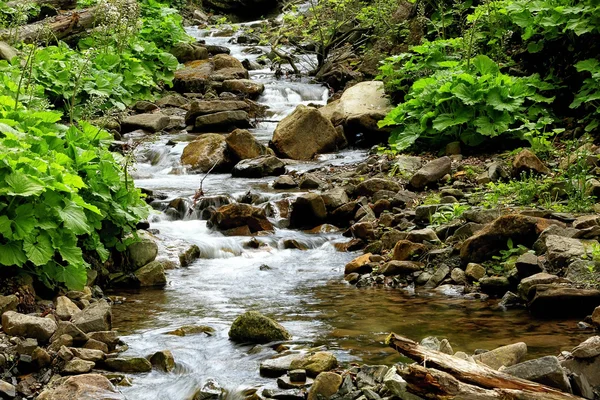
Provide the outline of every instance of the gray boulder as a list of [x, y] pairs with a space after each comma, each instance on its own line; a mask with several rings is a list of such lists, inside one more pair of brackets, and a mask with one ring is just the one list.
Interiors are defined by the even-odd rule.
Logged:
[[571, 393], [571, 386], [566, 371], [561, 365], [557, 357], [553, 356], [547, 356], [527, 361], [511, 366], [504, 368], [502, 372], [521, 378], [556, 388], [565, 392]]
[[249, 311], [236, 318], [231, 327], [229, 332], [229, 336], [231, 340], [238, 342], [266, 343], [276, 341], [283, 341], [291, 339], [291, 336], [285, 328], [275, 321], [255, 311]]
[[417, 189], [421, 189], [429, 185], [436, 183], [444, 176], [451, 172], [451, 160], [449, 157], [445, 156], [429, 162], [412, 176], [409, 183], [413, 187]]
[[103, 299], [91, 304], [73, 316], [72, 323], [78, 328], [85, 333], [101, 331], [109, 331], [112, 327], [112, 318], [111, 307], [106, 300]]
[[144, 114], [139, 114], [126, 117], [121, 123], [122, 132], [125, 133], [140, 129], [146, 131], [153, 133], [161, 131], [169, 125], [170, 121], [170, 117], [159, 113], [148, 113]]
[[36, 339], [40, 342], [47, 342], [57, 329], [57, 325], [52, 319], [22, 314], [14, 311], [7, 311], [2, 316], [2, 330], [8, 335], [15, 336], [19, 336]]
[[237, 164], [234, 167], [232, 171], [232, 176], [236, 177], [253, 178], [259, 178], [267, 176], [277, 176], [285, 173], [285, 163], [275, 156], [262, 156], [255, 158], [242, 160]]
[[130, 264], [135, 268], [139, 268], [153, 261], [156, 257], [158, 253], [158, 246], [151, 234], [145, 231], [138, 231], [138, 236], [139, 240], [129, 245], [127, 249], [127, 253]]

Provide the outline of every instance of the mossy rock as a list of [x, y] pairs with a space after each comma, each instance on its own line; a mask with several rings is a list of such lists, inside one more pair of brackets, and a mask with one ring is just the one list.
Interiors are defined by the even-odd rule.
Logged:
[[298, 369], [302, 369], [306, 370], [308, 376], [315, 377], [321, 373], [332, 370], [337, 367], [338, 363], [337, 360], [333, 354], [329, 352], [314, 352], [316, 353], [309, 354], [301, 359], [293, 360], [290, 366], [290, 370]]
[[238, 342], [266, 343], [276, 341], [290, 340], [291, 336], [284, 327], [275, 321], [255, 311], [249, 311], [238, 317], [233, 323], [229, 332], [229, 336], [231, 340]]

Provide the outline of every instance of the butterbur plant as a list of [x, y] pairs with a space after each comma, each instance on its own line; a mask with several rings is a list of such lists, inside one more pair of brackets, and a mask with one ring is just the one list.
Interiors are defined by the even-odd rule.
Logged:
[[430, 76], [415, 81], [404, 100], [379, 123], [379, 127], [394, 127], [390, 139], [390, 145], [398, 150], [404, 150], [414, 145], [439, 146], [458, 140], [470, 146], [476, 146], [482, 144], [486, 138], [494, 138], [502, 135], [511, 138], [520, 138], [526, 122], [537, 121], [551, 122], [545, 107], [555, 99], [546, 97], [539, 92], [553, 88], [537, 76], [519, 77], [503, 74], [496, 63], [487, 56], [479, 55], [474, 58], [457, 63], [450, 68], [438, 70]]
[[60, 283], [70, 289], [80, 289], [86, 284], [88, 264], [84, 260], [84, 252], [105, 263], [112, 250], [123, 251], [127, 244], [125, 237], [135, 232], [136, 223], [148, 216], [148, 209], [138, 189], [126, 188], [124, 174], [116, 155], [107, 149], [112, 137], [107, 132], [85, 123], [68, 127], [58, 123], [62, 116], [58, 111], [30, 111], [11, 97], [1, 96], [0, 101], [0, 148], [6, 149], [0, 153], [0, 266], [20, 268], [36, 276], [50, 288]]
[[582, 87], [576, 95], [574, 100], [570, 106], [572, 108], [577, 108], [584, 105], [590, 108], [591, 114], [588, 118], [589, 119], [585, 129], [587, 132], [597, 129], [600, 123], [600, 62], [596, 59], [588, 59], [575, 64], [576, 71], [585, 73], [588, 72], [591, 76], [585, 79]]

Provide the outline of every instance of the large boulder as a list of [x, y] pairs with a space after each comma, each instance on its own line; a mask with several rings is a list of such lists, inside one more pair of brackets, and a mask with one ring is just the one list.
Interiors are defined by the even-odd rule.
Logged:
[[36, 398], [39, 400], [80, 400], [84, 399], [89, 400], [125, 400], [125, 397], [113, 385], [107, 378], [99, 374], [85, 374], [66, 378], [68, 379], [60, 379], [57, 384], [47, 388]]
[[250, 110], [250, 106], [246, 102], [237, 100], [198, 100], [200, 101], [195, 101], [190, 104], [190, 108], [185, 117], [185, 121], [187, 125], [195, 125], [196, 118], [200, 116], [222, 112], [239, 110], [248, 112]]
[[556, 388], [568, 393], [571, 393], [571, 385], [565, 369], [561, 366], [557, 357], [553, 356], [546, 356], [536, 359], [527, 361], [505, 368], [502, 372], [521, 378]]
[[269, 151], [267, 147], [257, 141], [255, 137], [249, 131], [241, 129], [236, 129], [227, 136], [225, 140], [231, 153], [239, 160], [251, 159], [269, 154]]
[[141, 287], [164, 287], [167, 282], [164, 266], [162, 262], [158, 261], [153, 261], [140, 268], [133, 273], [138, 282]]
[[430, 161], [413, 175], [410, 180], [410, 185], [416, 189], [422, 189], [427, 186], [438, 182], [443, 177], [451, 172], [451, 159], [446, 156]]
[[19, 336], [36, 339], [41, 342], [47, 342], [57, 329], [57, 325], [52, 319], [22, 314], [14, 311], [7, 311], [2, 316], [2, 330], [8, 335], [15, 336]]
[[236, 318], [231, 327], [229, 333], [229, 338], [234, 341], [239, 342], [266, 343], [270, 342], [290, 340], [292, 336], [289, 333], [285, 328], [275, 321], [255, 311], [249, 311]]
[[515, 245], [521, 244], [526, 246], [531, 247], [541, 233], [550, 225], [565, 225], [558, 221], [526, 216], [519, 214], [509, 214], [500, 217], [490, 224], [486, 226], [464, 242], [460, 251], [460, 257], [464, 263], [475, 262], [481, 262], [490, 259], [492, 255], [499, 251], [507, 248], [508, 239], [511, 239]]
[[299, 105], [292, 113], [284, 118], [277, 126], [274, 132], [272, 143], [274, 150], [280, 155], [286, 158], [297, 160], [310, 160], [317, 154], [331, 152], [336, 150], [339, 139], [339, 134], [330, 121], [323, 116], [317, 109], [303, 105]]
[[320, 113], [330, 120], [335, 125], [343, 125], [345, 129], [360, 131], [381, 131], [377, 124], [392, 109], [392, 105], [389, 99], [385, 95], [383, 82], [377, 81], [365, 81], [357, 84], [345, 90], [340, 98], [328, 104], [320, 109]]
[[278, 158], [274, 156], [263, 156], [251, 159], [244, 159], [234, 166], [232, 173], [234, 177], [257, 178], [268, 176], [278, 176], [285, 173], [285, 164]]
[[[557, 268], [566, 268], [571, 262], [581, 258], [587, 254], [586, 247], [587, 243], [578, 239], [571, 238], [555, 235], [548, 235], [545, 239], [545, 245], [547, 252], [547, 259], [551, 265]], [[594, 240], [593, 243], [598, 244]]]
[[155, 260], [158, 253], [158, 246], [151, 234], [145, 231], [137, 231], [138, 236], [138, 240], [127, 247], [127, 254], [129, 262], [134, 268], [139, 268]]
[[320, 195], [313, 193], [307, 193], [297, 198], [295, 202], [293, 203], [290, 218], [290, 227], [296, 228], [309, 229], [313, 228], [324, 223], [327, 216], [327, 211], [323, 199]]
[[181, 43], [177, 43], [171, 48], [170, 53], [175, 56], [180, 63], [184, 63], [192, 61], [201, 60], [205, 60], [209, 58], [208, 50], [205, 47], [192, 43], [179, 42]]
[[109, 331], [112, 327], [112, 316], [111, 307], [106, 300], [102, 299], [89, 305], [79, 312], [74, 315], [71, 322], [78, 328], [85, 333], [101, 331]]
[[234, 203], [218, 208], [212, 215], [208, 222], [208, 226], [224, 231], [245, 226], [248, 226], [249, 231], [253, 233], [261, 231], [271, 231], [274, 229], [272, 224], [268, 220], [264, 210], [260, 208], [254, 207], [248, 204], [238, 203]]
[[217, 134], [205, 134], [187, 145], [184, 149], [181, 158], [182, 165], [190, 166], [192, 170], [205, 173], [214, 168], [215, 171], [221, 171], [228, 170], [231, 166], [231, 162], [227, 150], [227, 145], [224, 136]]

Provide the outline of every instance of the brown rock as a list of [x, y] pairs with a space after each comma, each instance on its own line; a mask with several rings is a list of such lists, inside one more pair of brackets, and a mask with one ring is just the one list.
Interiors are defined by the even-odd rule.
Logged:
[[426, 251], [426, 246], [422, 244], [418, 243], [414, 243], [408, 240], [400, 240], [396, 242], [393, 251], [393, 260], [403, 261], [412, 259], [413, 257], [422, 255]]
[[39, 400], [75, 400], [90, 399], [97, 400], [125, 400], [125, 398], [112, 384], [106, 377], [98, 374], [86, 374], [68, 378], [55, 387], [45, 389], [37, 398]]
[[365, 254], [360, 256], [356, 258], [350, 262], [345, 266], [345, 271], [343, 272], [347, 275], [352, 273], [361, 271], [361, 268], [370, 262], [370, 258], [372, 255], [372, 253], [367, 253]]
[[256, 140], [254, 136], [249, 131], [241, 129], [236, 129], [225, 138], [226, 142], [232, 154], [237, 158], [241, 160], [254, 158], [269, 154], [269, 152], [267, 148]]
[[513, 162], [513, 173], [515, 176], [519, 176], [523, 173], [537, 173], [542, 174], [549, 175], [551, 172], [545, 164], [533, 153], [527, 149], [523, 149], [515, 158]]
[[220, 230], [227, 230], [247, 226], [251, 232], [270, 231], [274, 229], [272, 224], [267, 219], [264, 210], [247, 204], [239, 203], [228, 204], [217, 209], [208, 222], [209, 227], [214, 227]]
[[322, 372], [315, 378], [314, 382], [309, 391], [308, 400], [321, 400], [319, 399], [327, 400], [336, 393], [341, 385], [343, 380], [342, 376], [332, 372]]
[[424, 267], [423, 263], [411, 261], [399, 261], [393, 260], [385, 264], [378, 272], [386, 276], [399, 275], [404, 275], [419, 271]]
[[214, 134], [204, 134], [194, 141], [190, 143], [185, 147], [181, 157], [181, 163], [190, 167], [194, 170], [200, 172], [208, 172], [212, 167], [216, 165], [215, 170], [220, 171], [228, 170], [232, 165], [227, 152], [227, 145], [225, 139], [222, 135]]
[[235, 100], [204, 100], [200, 101], [195, 101], [190, 104], [190, 108], [185, 117], [185, 121], [187, 125], [194, 125], [197, 117], [220, 112], [233, 111], [244, 111], [248, 112], [250, 108], [247, 102]]
[[522, 342], [511, 344], [512, 345], [503, 346], [493, 350], [473, 356], [473, 359], [477, 362], [483, 363], [491, 368], [498, 370], [502, 366], [508, 367], [517, 364], [524, 358], [527, 353], [527, 345]]

